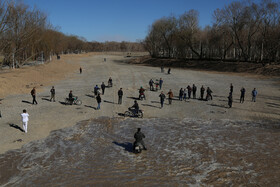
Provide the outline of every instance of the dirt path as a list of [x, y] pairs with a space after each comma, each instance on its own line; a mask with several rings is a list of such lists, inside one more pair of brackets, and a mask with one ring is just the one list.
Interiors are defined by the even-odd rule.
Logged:
[[[201, 85], [208, 86], [213, 90], [213, 101], [203, 101], [191, 99], [186, 102], [182, 101], [174, 100], [172, 105], [165, 104], [162, 110], [159, 107], [159, 92], [146, 91], [147, 100], [139, 102], [141, 107], [144, 111], [144, 118], [156, 117], [181, 118], [203, 119], [210, 120], [223, 119], [256, 121], [263, 120], [265, 121], [270, 120], [276, 121], [280, 119], [280, 87], [278, 83], [279, 79], [259, 79], [246, 76], [229, 75], [218, 73], [211, 73], [176, 69], [172, 69], [170, 75], [160, 73], [160, 68], [143, 66], [131, 65], [122, 62], [124, 56], [102, 55], [83, 57], [82, 59], [67, 59], [67, 63], [74, 64], [83, 68], [83, 73], [81, 74], [77, 71], [68, 75], [66, 80], [63, 80], [53, 83], [56, 89], [56, 102], [49, 102], [51, 86], [42, 86], [42, 90], [37, 96], [38, 105], [31, 105], [32, 98], [28, 92], [17, 95], [11, 95], [6, 97], [1, 102], [1, 106], [2, 118], [0, 118], [0, 154], [8, 150], [18, 148], [31, 141], [44, 138], [48, 135], [50, 131], [74, 125], [80, 121], [101, 116], [119, 117], [119, 113], [123, 113], [127, 108], [133, 104], [133, 97], [137, 97], [138, 93], [137, 89], [141, 86], [148, 89], [148, 82], [151, 78], [155, 79], [164, 78], [163, 90], [166, 94], [170, 88], [177, 97], [180, 87], [184, 88], [188, 85], [196, 84], [198, 88], [198, 96]], [[105, 95], [100, 97], [104, 100], [101, 104], [101, 110], [95, 110], [97, 104], [92, 91], [94, 86], [103, 82], [106, 84], [109, 77], [113, 78], [114, 87], [105, 89]], [[27, 135], [10, 125], [22, 127], [20, 115], [23, 109], [27, 109], [30, 116], [30, 120]], [[83, 103], [81, 106], [69, 106], [61, 104], [70, 91], [68, 90], [73, 90], [73, 94], [79, 97]], [[233, 97], [234, 99], [233, 108], [227, 109], [227, 99], [230, 83], [233, 83], [234, 87]], [[122, 106], [117, 104], [117, 91], [122, 86], [124, 93], [123, 102]], [[239, 103], [240, 90], [243, 85], [246, 89], [245, 102], [243, 105]], [[251, 102], [251, 91], [255, 86], [259, 93], [256, 103]], [[102, 60], [107, 57], [106, 63]], [[22, 79], [19, 74], [18, 79]]]

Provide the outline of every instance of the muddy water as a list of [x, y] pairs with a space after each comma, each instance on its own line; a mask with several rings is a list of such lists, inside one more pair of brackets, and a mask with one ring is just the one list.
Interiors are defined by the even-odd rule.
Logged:
[[[22, 149], [10, 151], [0, 156], [0, 185], [7, 186], [88, 186], [96, 185], [112, 186], [186, 186], [191, 185], [204, 186], [257, 186], [280, 186], [280, 130], [278, 124], [270, 125], [233, 121], [203, 121], [188, 119], [144, 119], [140, 120], [132, 119], [120, 119], [100, 118], [93, 120], [83, 121], [73, 127], [52, 132], [48, 138], [25, 145]], [[145, 140], [148, 150], [136, 155], [132, 151], [133, 136], [137, 127], [141, 127], [146, 136]]]

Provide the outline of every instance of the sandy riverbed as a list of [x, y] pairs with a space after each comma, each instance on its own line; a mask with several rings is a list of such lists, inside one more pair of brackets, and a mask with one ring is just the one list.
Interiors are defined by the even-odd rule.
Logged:
[[[51, 131], [75, 125], [77, 122], [102, 116], [117, 117], [133, 104], [133, 97], [137, 97], [138, 93], [137, 89], [141, 86], [148, 88], [148, 82], [151, 78], [155, 79], [164, 78], [163, 90], [166, 94], [170, 88], [174, 91], [175, 96], [177, 96], [180, 88], [195, 83], [199, 89], [202, 85], [210, 87], [214, 93], [213, 101], [203, 101], [191, 99], [186, 102], [175, 100], [172, 105], [165, 104], [162, 110], [159, 107], [159, 92], [155, 92], [147, 91], [147, 100], [140, 102], [140, 106], [144, 111], [144, 118], [162, 117], [169, 118], [177, 118], [181, 119], [185, 118], [209, 120], [226, 119], [232, 120], [255, 121], [279, 121], [280, 117], [280, 92], [279, 79], [251, 77], [250, 75], [227, 74], [208, 72], [173, 69], [170, 75], [164, 74], [160, 72], [160, 68], [135, 65], [128, 65], [122, 61], [127, 58], [120, 55], [99, 54], [97, 55], [74, 57], [63, 57], [61, 61], [41, 66], [21, 69], [11, 72], [1, 73], [1, 85], [8, 84], [10, 80], [16, 83], [11, 87], [1, 87], [1, 91], [2, 99], [0, 107], [2, 114], [2, 118], [0, 118], [0, 153], [4, 153], [8, 150], [18, 148], [31, 141], [41, 139], [47, 137]], [[107, 83], [109, 77], [113, 78], [114, 88], [106, 88], [100, 111], [94, 109], [97, 105], [92, 92], [94, 86], [103, 82]], [[27, 135], [10, 125], [22, 127], [20, 115], [23, 109], [27, 109], [30, 116], [30, 120]], [[61, 104], [70, 91], [68, 90], [73, 90], [74, 95], [79, 96], [83, 103], [81, 106], [68, 106]], [[227, 109], [227, 99], [230, 83], [233, 83], [234, 89], [233, 97], [234, 99], [233, 108]], [[37, 96], [38, 105], [31, 105], [29, 102], [33, 101], [30, 95], [30, 90], [34, 85], [39, 88], [39, 92]], [[117, 105], [117, 91], [121, 86], [124, 91], [123, 105]], [[246, 89], [245, 104], [239, 104], [240, 89], [243, 85]], [[56, 89], [56, 102], [49, 102], [50, 90], [52, 84]], [[251, 102], [251, 98], [250, 93], [255, 86], [259, 93], [256, 103]], [[79, 74], [78, 69], [81, 65], [83, 69], [83, 73]], [[102, 60], [106, 58], [106, 63]]]

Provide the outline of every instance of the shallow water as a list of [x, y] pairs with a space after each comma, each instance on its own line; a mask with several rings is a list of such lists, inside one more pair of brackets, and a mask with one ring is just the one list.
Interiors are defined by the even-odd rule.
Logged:
[[[188, 119], [161, 119], [157, 118], [149, 119], [139, 119], [99, 118], [99, 119], [84, 121], [70, 128], [54, 131], [45, 139], [29, 143], [17, 150], [10, 151], [0, 156], [0, 185], [7, 186], [61, 186], [89, 186], [94, 185], [111, 186], [130, 186], [134, 185], [139, 186], [184, 186], [188, 185], [225, 186], [239, 185], [250, 186], [275, 186], [280, 185], [280, 129], [276, 125], [267, 125], [248, 122], [222, 120], [218, 121], [208, 121]], [[149, 150], [136, 155], [132, 151], [133, 135], [138, 127], [141, 127], [143, 132], [146, 136], [144, 140]]]

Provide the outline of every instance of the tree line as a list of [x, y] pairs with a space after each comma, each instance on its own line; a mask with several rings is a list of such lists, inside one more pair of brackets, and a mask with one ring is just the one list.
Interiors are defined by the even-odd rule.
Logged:
[[164, 57], [173, 58], [196, 59], [227, 60], [240, 61], [265, 62], [279, 62], [280, 50], [280, 5], [279, 1], [267, 0], [263, 0], [259, 3], [248, 1], [235, 1], [221, 9], [216, 9], [213, 14], [213, 22], [212, 26], [206, 26], [203, 30], [199, 26], [199, 13], [195, 10], [188, 11], [177, 17], [173, 16], [165, 17], [155, 21], [149, 28], [148, 34], [143, 42], [146, 48], [152, 57]]
[[139, 51], [144, 50], [143, 46], [137, 42], [133, 43], [127, 42], [107, 42], [103, 43], [93, 42], [88, 42], [85, 38], [72, 35], [67, 35], [59, 31], [48, 22], [47, 15], [35, 8], [32, 9], [21, 1], [14, 1], [0, 0], [0, 69], [3, 65], [7, 65], [11, 68], [16, 68], [21, 66], [30, 61], [46, 61], [51, 59], [53, 55], [72, 53], [76, 53], [96, 51], [117, 51], [132, 50]]

